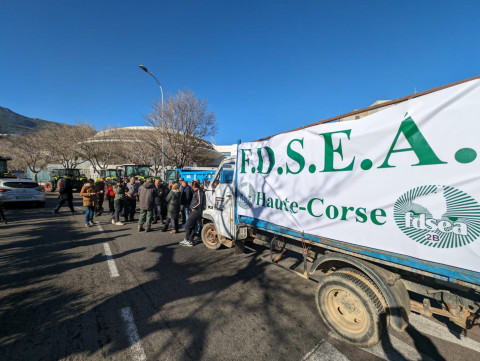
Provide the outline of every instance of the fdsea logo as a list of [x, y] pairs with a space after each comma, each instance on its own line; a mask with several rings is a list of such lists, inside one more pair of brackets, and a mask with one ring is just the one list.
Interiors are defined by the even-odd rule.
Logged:
[[475, 241], [480, 235], [480, 204], [469, 195], [453, 187], [436, 185], [426, 185], [411, 189], [398, 198], [394, 205], [394, 220], [401, 231], [413, 240], [424, 245], [437, 248], [455, 248], [467, 245]]
[[237, 201], [237, 203], [240, 207], [244, 209], [248, 209], [252, 208], [255, 202], [256, 193], [254, 188], [253, 185], [248, 182], [244, 182], [240, 184], [238, 188], [239, 194]]

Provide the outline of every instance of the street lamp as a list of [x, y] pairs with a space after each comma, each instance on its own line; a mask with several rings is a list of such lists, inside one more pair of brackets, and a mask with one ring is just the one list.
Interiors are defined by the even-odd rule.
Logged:
[[161, 131], [161, 137], [162, 157], [162, 168], [163, 180], [165, 180], [165, 163], [164, 142], [164, 124], [163, 111], [164, 107], [163, 103], [163, 90], [161, 85], [157, 78], [150, 72], [148, 70], [145, 66], [141, 65], [139, 65], [140, 70], [141, 69], [150, 75], [151, 75], [158, 85], [160, 89], [161, 93], [161, 108], [162, 106], [161, 115], [161, 126], [162, 124]]

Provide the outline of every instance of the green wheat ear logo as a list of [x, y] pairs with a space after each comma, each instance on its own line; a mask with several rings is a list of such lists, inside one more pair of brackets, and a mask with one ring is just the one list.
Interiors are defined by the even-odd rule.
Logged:
[[253, 205], [255, 202], [255, 190], [253, 186], [249, 183], [248, 182], [244, 182], [239, 185], [238, 189], [238, 193], [237, 202], [240, 207], [244, 209], [248, 209], [253, 207]]
[[436, 185], [426, 185], [409, 190], [396, 200], [394, 207], [394, 219], [400, 230], [413, 240], [421, 244], [437, 248], [453, 248], [465, 246], [475, 241], [480, 236], [480, 204], [473, 198], [467, 194], [453, 187]]

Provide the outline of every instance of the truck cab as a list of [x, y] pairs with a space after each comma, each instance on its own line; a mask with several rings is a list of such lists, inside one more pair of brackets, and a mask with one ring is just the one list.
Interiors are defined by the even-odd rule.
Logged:
[[217, 249], [223, 244], [228, 247], [232, 247], [237, 236], [235, 220], [235, 175], [236, 157], [227, 157], [220, 165], [205, 190], [206, 198], [206, 205], [203, 216], [202, 240], [207, 247], [211, 249]]
[[218, 168], [209, 168], [205, 167], [205, 168], [194, 167], [192, 168], [174, 168], [166, 170], [165, 183], [179, 181], [179, 178], [184, 178], [185, 182], [190, 182], [196, 179], [198, 179], [200, 183], [205, 183], [205, 181], [210, 181]]

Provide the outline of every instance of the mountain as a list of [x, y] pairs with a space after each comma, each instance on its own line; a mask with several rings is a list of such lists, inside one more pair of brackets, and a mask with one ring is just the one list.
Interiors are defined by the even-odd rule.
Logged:
[[14, 134], [23, 135], [29, 132], [37, 130], [44, 125], [53, 123], [56, 124], [61, 124], [36, 118], [30, 118], [16, 113], [7, 108], [0, 107], [0, 134]]

